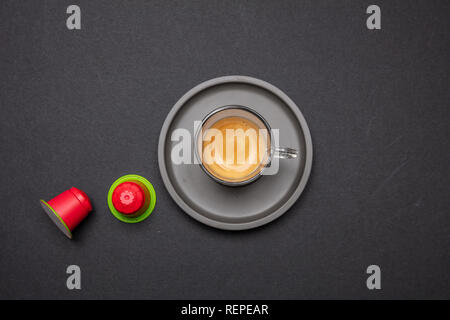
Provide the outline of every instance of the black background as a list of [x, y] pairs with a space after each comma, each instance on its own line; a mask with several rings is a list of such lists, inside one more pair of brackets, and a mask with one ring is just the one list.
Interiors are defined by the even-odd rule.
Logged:
[[[450, 298], [449, 96], [450, 8], [449, 1], [375, 1], [382, 9], [382, 30], [367, 30], [365, 12], [371, 1], [10, 1], [0, 1], [0, 153], [1, 173], [0, 196], [0, 298], [245, 299], [361, 298]], [[244, 232], [226, 232], [204, 226], [182, 212], [164, 189], [157, 163], [157, 143], [162, 123], [173, 104], [190, 88], [210, 78], [233, 74], [248, 75], [268, 81], [283, 90], [298, 104], [310, 127], [315, 151], [311, 179], [299, 200], [284, 216], [267, 226]], [[152, 181], [157, 193], [157, 206], [150, 218], [136, 225], [122, 224], [109, 213], [106, 202], [107, 191], [114, 180], [127, 173], [138, 173]], [[47, 200], [72, 186], [85, 190], [96, 209], [74, 232], [74, 241], [67, 240], [40, 208], [39, 199]], [[66, 6], [75, 3], [82, 8], [82, 30], [69, 31], [66, 27]], [[82, 291], [69, 291], [66, 287], [66, 266], [76, 264], [82, 268]], [[369, 291], [366, 287], [366, 268], [375, 263], [382, 269], [382, 290]]]

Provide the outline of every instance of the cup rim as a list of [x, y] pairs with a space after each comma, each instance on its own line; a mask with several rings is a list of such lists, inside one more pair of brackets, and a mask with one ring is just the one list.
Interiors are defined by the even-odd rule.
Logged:
[[[194, 143], [195, 155], [199, 165], [206, 174], [215, 181], [221, 184], [228, 186], [241, 186], [249, 184], [255, 181], [262, 176], [262, 173], [271, 162], [274, 150], [272, 146], [273, 137], [270, 125], [261, 114], [249, 107], [241, 105], [236, 104], [232, 104], [219, 107], [213, 110], [206, 115], [201, 122], [195, 134]], [[228, 109], [239, 109], [244, 110], [254, 115], [261, 120], [268, 131], [271, 143], [270, 150], [268, 157], [267, 162], [261, 169], [257, 174], [248, 179], [241, 181], [236, 182], [223, 180], [215, 176], [205, 168], [199, 154], [198, 145], [198, 141], [199, 135], [202, 130], [204, 124], [215, 114]]]

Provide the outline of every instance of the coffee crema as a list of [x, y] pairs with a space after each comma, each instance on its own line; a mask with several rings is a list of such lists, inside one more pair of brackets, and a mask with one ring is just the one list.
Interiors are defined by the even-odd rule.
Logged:
[[221, 119], [217, 121], [207, 129], [203, 130], [202, 158], [202, 162], [205, 168], [213, 175], [218, 178], [226, 181], [235, 182], [243, 181], [251, 178], [258, 174], [265, 167], [269, 155], [270, 145], [270, 141], [267, 130], [259, 127], [251, 120], [241, 117], [232, 116]]

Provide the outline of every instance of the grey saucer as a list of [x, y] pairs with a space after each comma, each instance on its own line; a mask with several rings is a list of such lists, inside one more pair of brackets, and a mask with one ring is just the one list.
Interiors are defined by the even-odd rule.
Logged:
[[[307, 124], [301, 112], [292, 100], [280, 90], [267, 82], [246, 76], [225, 76], [201, 83], [186, 93], [174, 106], [169, 113], [163, 125], [159, 139], [158, 154], [158, 161], [163, 182], [174, 201], [190, 216], [203, 223], [216, 228], [230, 230], [241, 230], [253, 228], [269, 223], [287, 211], [300, 196], [309, 178], [312, 162], [312, 142]], [[280, 167], [277, 175], [263, 176], [253, 183], [240, 187], [229, 187], [221, 185], [204, 173], [198, 164], [174, 164], [171, 159], [172, 147], [180, 142], [170, 140], [173, 130], [180, 128], [188, 129], [192, 137], [195, 136], [194, 121], [201, 121], [210, 111], [225, 105], [242, 105], [250, 107], [262, 115], [269, 123], [272, 129], [279, 128], [280, 146], [297, 149], [300, 154], [299, 159], [286, 160], [280, 159]], [[192, 159], [194, 159], [194, 139], [191, 140]]]

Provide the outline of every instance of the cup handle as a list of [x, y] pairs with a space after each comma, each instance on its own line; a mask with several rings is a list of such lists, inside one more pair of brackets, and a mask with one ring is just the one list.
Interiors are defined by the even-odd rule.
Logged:
[[299, 156], [299, 152], [297, 150], [290, 148], [275, 148], [273, 155], [274, 157], [282, 159], [294, 159], [298, 157]]

